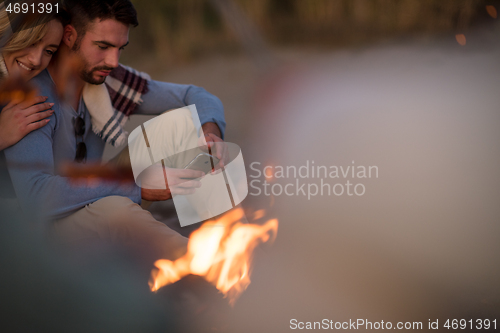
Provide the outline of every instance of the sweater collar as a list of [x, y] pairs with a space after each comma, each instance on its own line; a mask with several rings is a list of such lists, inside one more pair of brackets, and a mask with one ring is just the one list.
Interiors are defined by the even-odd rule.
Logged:
[[8, 71], [4, 60], [2, 55], [0, 53], [0, 78], [4, 78], [8, 77]]

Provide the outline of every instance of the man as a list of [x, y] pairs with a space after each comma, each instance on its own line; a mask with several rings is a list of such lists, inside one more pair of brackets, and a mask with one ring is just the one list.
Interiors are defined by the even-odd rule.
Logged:
[[[138, 205], [142, 199], [155, 201], [171, 199], [171, 190], [142, 189], [134, 185], [127, 186], [115, 183], [105, 183], [94, 187], [76, 186], [60, 174], [62, 164], [73, 160], [100, 161], [104, 149], [105, 139], [92, 131], [94, 116], [89, 114], [89, 106], [84, 97], [86, 90], [98, 89], [115, 70], [123, 70], [118, 61], [122, 50], [127, 46], [130, 26], [138, 25], [136, 11], [129, 0], [67, 0], [65, 4], [72, 17], [72, 22], [64, 28], [63, 40], [57, 55], [47, 70], [34, 79], [42, 95], [49, 96], [48, 101], [55, 103], [53, 116], [47, 126], [28, 135], [16, 145], [5, 151], [7, 162], [14, 166], [23, 165], [37, 168], [10, 168], [9, 171], [18, 197], [23, 207], [43, 214], [54, 221], [52, 225], [55, 232], [67, 240], [76, 241], [99, 238], [139, 248], [158, 258], [176, 258], [184, 253], [187, 240], [156, 220]], [[149, 81], [141, 96], [131, 99], [142, 103], [136, 103], [134, 112], [138, 114], [159, 114], [167, 110], [195, 104], [198, 110], [203, 130], [207, 141], [221, 141], [225, 125], [222, 105], [219, 99], [199, 87]], [[70, 86], [62, 78], [67, 58], [72, 60], [78, 69], [79, 77]], [[185, 169], [180, 177], [195, 178], [201, 176], [200, 172]], [[182, 183], [188, 193], [200, 185], [196, 180]], [[68, 102], [61, 101], [56, 93], [62, 89], [69, 98]], [[114, 80], [126, 77], [130, 72], [115, 76]], [[117, 94], [125, 94], [118, 87]]]

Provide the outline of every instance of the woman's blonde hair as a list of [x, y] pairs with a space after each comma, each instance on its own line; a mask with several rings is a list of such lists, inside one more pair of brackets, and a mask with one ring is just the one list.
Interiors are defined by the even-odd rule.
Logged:
[[[0, 52], [4, 52], [9, 53], [18, 51], [28, 47], [40, 41], [44, 37], [48, 30], [48, 24], [52, 19], [56, 19], [63, 24], [63, 26], [70, 23], [69, 14], [61, 8], [58, 13], [48, 19], [46, 15], [39, 15], [33, 20], [29, 22], [21, 24], [21, 26], [16, 29], [16, 32], [11, 35], [3, 47], [0, 44]], [[5, 2], [0, 4], [0, 40], [7, 34], [11, 34], [12, 32], [11, 22], [9, 17], [5, 8]]]
[[[20, 26], [16, 33], [12, 34], [0, 51], [3, 52], [13, 52], [21, 50], [35, 44], [43, 38], [47, 32], [48, 28], [48, 23], [43, 17], [39, 17], [33, 22], [26, 23]], [[7, 13], [3, 4], [0, 4], [0, 37], [7, 33], [12, 33], [11, 23]]]

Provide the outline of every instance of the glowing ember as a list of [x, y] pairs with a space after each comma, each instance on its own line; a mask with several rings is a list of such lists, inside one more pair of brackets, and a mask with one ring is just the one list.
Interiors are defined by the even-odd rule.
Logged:
[[266, 177], [268, 182], [273, 180], [274, 176], [272, 170], [272, 166], [264, 168], [265, 177]]
[[182, 257], [174, 261], [166, 260], [158, 260], [155, 264], [156, 268], [152, 271], [152, 275], [149, 285], [153, 292], [164, 286], [173, 283], [190, 274], [202, 276], [209, 282], [215, 285], [217, 289], [229, 298], [229, 303], [233, 305], [237, 298], [250, 284], [250, 270], [253, 252], [258, 243], [275, 239], [278, 227], [278, 221], [274, 219], [267, 221], [264, 225], [246, 224], [240, 222], [244, 215], [242, 208], [237, 208], [215, 221], [208, 221], [192, 234], [189, 240], [187, 253]]
[[459, 45], [464, 46], [466, 45], [466, 38], [464, 34], [458, 34], [454, 37], [456, 37], [456, 41], [457, 41]]
[[265, 210], [262, 209], [257, 211], [253, 213], [253, 219], [256, 220], [263, 218], [265, 214]]
[[497, 11], [495, 7], [491, 5], [487, 5], [486, 8], [487, 12], [491, 17], [496, 19], [497, 17]]

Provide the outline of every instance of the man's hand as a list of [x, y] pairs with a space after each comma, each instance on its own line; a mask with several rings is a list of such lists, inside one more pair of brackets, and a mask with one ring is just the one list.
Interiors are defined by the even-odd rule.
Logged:
[[202, 128], [204, 136], [200, 138], [199, 146], [207, 145], [210, 154], [218, 158], [220, 162], [215, 167], [216, 170], [223, 168], [229, 161], [229, 155], [227, 146], [221, 138], [221, 133], [219, 127], [214, 123], [210, 122], [202, 125]]
[[201, 179], [205, 174], [201, 171], [186, 169], [163, 168], [161, 164], [158, 163], [148, 168], [141, 176], [141, 195], [142, 199], [150, 201], [164, 201], [172, 198], [172, 195], [186, 195], [193, 194], [197, 188], [201, 187], [200, 177]]
[[141, 196], [143, 200], [154, 201], [164, 201], [168, 200], [172, 198], [172, 195], [170, 191], [166, 190], [158, 190], [141, 188]]
[[214, 135], [220, 139], [222, 137], [221, 132], [217, 124], [212, 122], [208, 122], [204, 124], [203, 123], [202, 128], [204, 135], [212, 134]]

